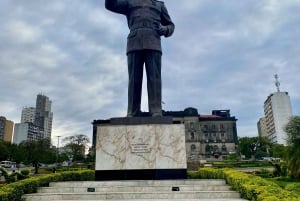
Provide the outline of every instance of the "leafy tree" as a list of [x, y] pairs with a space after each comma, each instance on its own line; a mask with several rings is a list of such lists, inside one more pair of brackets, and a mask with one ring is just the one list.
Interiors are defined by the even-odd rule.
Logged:
[[229, 154], [228, 159], [228, 160], [239, 161], [240, 159], [239, 155], [237, 154], [239, 153], [231, 153], [233, 154]]
[[0, 141], [0, 158], [1, 162], [3, 160], [7, 160], [9, 156], [9, 152], [8, 147], [6, 142], [2, 141]]
[[59, 153], [58, 158], [58, 162], [60, 163], [64, 161], [68, 161], [69, 159], [69, 157], [67, 153]]
[[216, 152], [214, 152], [214, 147], [212, 145], [206, 144], [205, 149], [206, 154], [208, 155], [212, 155]]
[[12, 144], [8, 142], [0, 141], [0, 160], [9, 160], [14, 161], [18, 163], [19, 163], [23, 160], [23, 156], [24, 154], [20, 150], [18, 145], [16, 144]]
[[288, 162], [288, 167], [291, 173], [292, 177], [296, 178], [300, 178], [300, 131], [300, 116], [295, 116], [291, 118], [287, 125], [286, 124], [285, 130], [288, 136], [287, 143], [288, 141], [289, 147], [287, 156]]
[[85, 160], [86, 163], [91, 163], [95, 162], [96, 153], [95, 152], [95, 148], [91, 148], [90, 147], [89, 152], [86, 157]]
[[28, 164], [30, 163], [35, 167], [35, 171], [36, 175], [38, 173], [39, 163], [45, 163], [49, 164], [50, 163], [54, 163], [56, 159], [56, 154], [55, 150], [51, 149], [51, 144], [50, 139], [47, 138], [36, 141], [23, 141], [19, 146], [20, 148], [23, 152], [25, 154], [24, 163]]
[[25, 156], [24, 155], [24, 154], [17, 144], [14, 144], [8, 143], [7, 147], [9, 151], [9, 159], [16, 162], [17, 163], [18, 163], [22, 162]]
[[287, 150], [288, 152], [288, 147], [285, 146], [280, 144], [272, 144], [270, 151], [270, 156], [274, 157], [275, 158], [279, 158], [284, 159], [286, 158]]
[[85, 150], [87, 146], [90, 141], [88, 137], [87, 136], [82, 134], [77, 134], [79, 135], [69, 136], [64, 138], [63, 141], [67, 142], [66, 146], [64, 147], [68, 150], [70, 150], [69, 153], [73, 160], [74, 161], [80, 161], [84, 159]]
[[268, 155], [268, 150], [271, 145], [271, 144], [266, 138], [260, 137], [244, 137], [239, 139], [239, 149], [241, 154], [244, 155], [245, 155], [246, 158], [251, 158], [255, 159], [263, 157]]

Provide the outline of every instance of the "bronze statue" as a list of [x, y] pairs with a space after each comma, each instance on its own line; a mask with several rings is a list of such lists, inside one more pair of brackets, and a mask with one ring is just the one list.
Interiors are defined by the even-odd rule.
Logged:
[[141, 99], [142, 89], [143, 69], [144, 63], [146, 68], [148, 97], [149, 111], [152, 116], [162, 116], [161, 67], [161, 57], [162, 53], [161, 46], [161, 41], [160, 37], [163, 36], [168, 37], [172, 35], [175, 27], [163, 2], [156, 0], [105, 0], [105, 7], [109, 10], [126, 16], [128, 25], [130, 32], [127, 39], [127, 58], [129, 79], [128, 92], [128, 104], [127, 117], [139, 116], [141, 113]]

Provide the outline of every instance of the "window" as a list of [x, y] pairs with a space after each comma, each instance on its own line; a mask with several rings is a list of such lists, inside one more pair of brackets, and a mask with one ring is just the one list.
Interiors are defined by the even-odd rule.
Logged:
[[190, 122], [190, 129], [194, 129], [194, 122]]
[[194, 140], [195, 139], [195, 135], [194, 132], [191, 132], [190, 137], [191, 140]]
[[214, 145], [213, 147], [213, 151], [216, 152], [218, 152], [218, 148], [219, 149], [217, 145]]
[[196, 150], [196, 146], [197, 145], [193, 144], [191, 146], [191, 151], [195, 151]]
[[204, 125], [202, 128], [203, 132], [207, 132], [208, 130], [208, 125]]
[[227, 148], [225, 144], [223, 144], [222, 147], [222, 152], [227, 152]]

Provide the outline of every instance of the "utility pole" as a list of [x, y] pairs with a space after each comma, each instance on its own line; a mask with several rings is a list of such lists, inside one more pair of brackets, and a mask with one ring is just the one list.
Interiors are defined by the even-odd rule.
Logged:
[[59, 149], [59, 139], [61, 136], [55, 136], [58, 138], [57, 142], [57, 146], [56, 157], [56, 166], [58, 163]]

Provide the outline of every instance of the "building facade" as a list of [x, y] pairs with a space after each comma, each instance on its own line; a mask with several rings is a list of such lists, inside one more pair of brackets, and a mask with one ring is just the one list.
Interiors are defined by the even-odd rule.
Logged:
[[6, 142], [10, 142], [10, 143], [12, 142], [13, 130], [14, 122], [6, 119], [5, 117], [1, 116], [0, 117], [0, 140], [2, 140]]
[[274, 93], [269, 96], [268, 97], [264, 103], [264, 107], [265, 119], [266, 126], [268, 139], [273, 143], [287, 145], [287, 135], [284, 129], [292, 115], [292, 109], [290, 99], [288, 92], [281, 92], [279, 91]]
[[[200, 115], [196, 108], [187, 108], [183, 111], [164, 111], [164, 116], [171, 116], [174, 123], [184, 124], [185, 128], [185, 134], [186, 148], [187, 158], [188, 162], [199, 161], [204, 159], [207, 160], [213, 159], [213, 160], [226, 158], [230, 153], [235, 153], [238, 141], [236, 123], [237, 119], [233, 116], [230, 115], [230, 110], [213, 110], [212, 114], [206, 115]], [[97, 129], [97, 125], [109, 125], [110, 120], [95, 120], [93, 123], [93, 146], [95, 149], [96, 143]], [[146, 113], [143, 113], [144, 116], [150, 116]]]
[[52, 111], [51, 113], [51, 107], [52, 101], [46, 96], [38, 93], [36, 101], [35, 116], [34, 124], [39, 127], [40, 127], [40, 129], [44, 130], [44, 138], [51, 138], [52, 129], [53, 113]]
[[16, 123], [14, 129], [13, 143], [18, 144], [22, 143], [21, 142], [26, 140], [33, 141], [39, 140], [44, 138], [44, 131], [38, 126], [30, 122], [25, 122], [27, 123]]
[[52, 102], [51, 101], [47, 96], [40, 94], [38, 94], [36, 100], [36, 107], [24, 107], [22, 110], [21, 119], [21, 123], [17, 123], [15, 126], [14, 131], [13, 143], [19, 144], [23, 141], [28, 140], [39, 140], [43, 138], [51, 138], [53, 115], [51, 111], [51, 106]]
[[21, 123], [24, 123], [29, 122], [34, 123], [35, 119], [35, 115], [36, 111], [35, 107], [26, 107], [22, 109], [21, 119]]
[[257, 123], [257, 127], [259, 136], [261, 137], [268, 138], [268, 135], [266, 123], [266, 119], [267, 118], [263, 117], [262, 118], [261, 117]]
[[172, 115], [173, 117], [173, 121], [178, 121], [185, 124], [185, 130], [186, 148], [187, 158], [188, 162], [197, 161], [204, 159], [206, 160], [213, 159], [213, 160], [226, 158], [230, 153], [235, 153], [238, 141], [236, 124], [237, 118], [230, 116], [230, 110], [213, 110], [211, 115], [199, 115], [195, 108], [186, 108], [181, 115], [176, 114]]

